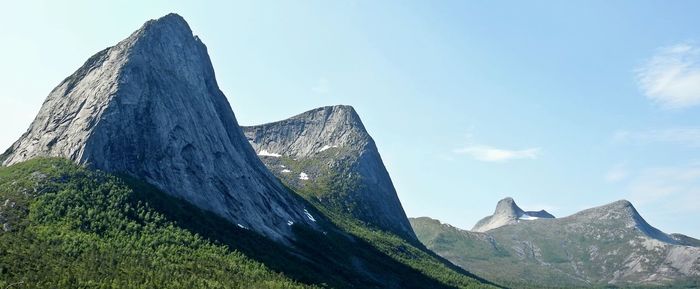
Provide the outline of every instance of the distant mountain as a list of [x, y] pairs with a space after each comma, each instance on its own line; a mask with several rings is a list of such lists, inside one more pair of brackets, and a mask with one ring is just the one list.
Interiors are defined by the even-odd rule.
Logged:
[[528, 221], [543, 218], [555, 218], [554, 216], [544, 210], [536, 211], [523, 211], [515, 202], [512, 198], [508, 197], [499, 201], [496, 207], [494, 214], [486, 217], [477, 222], [477, 223], [472, 229], [472, 231], [479, 232], [484, 232], [503, 226], [511, 224], [515, 224], [523, 220]]
[[63, 157], [104, 171], [124, 173], [144, 179], [162, 190], [275, 239], [288, 238], [292, 235], [288, 222], [314, 226], [314, 222], [303, 213], [306, 207], [271, 174], [259, 160], [242, 133], [229, 103], [218, 87], [206, 46], [192, 32], [183, 18], [174, 13], [158, 19], [149, 21], [123, 41], [96, 54], [74, 73], [63, 81], [50, 93], [27, 132], [5, 152], [3, 165], [10, 165], [41, 156]]
[[419, 239], [429, 248], [457, 265], [510, 287], [519, 288], [598, 286], [613, 284], [621, 286], [666, 285], [700, 286], [700, 248], [697, 240], [683, 235], [668, 235], [648, 224], [628, 201], [618, 201], [607, 205], [586, 210], [563, 218], [545, 218], [518, 222], [481, 232], [462, 230], [429, 218], [411, 219], [412, 225]]
[[256, 126], [242, 127], [251, 144], [268, 168], [288, 185], [300, 192], [307, 195], [333, 212], [347, 214], [371, 226], [391, 232], [410, 240], [416, 239], [388, 173], [385, 168], [375, 143], [366, 130], [359, 116], [351, 106], [338, 105], [318, 108], [281, 121]]

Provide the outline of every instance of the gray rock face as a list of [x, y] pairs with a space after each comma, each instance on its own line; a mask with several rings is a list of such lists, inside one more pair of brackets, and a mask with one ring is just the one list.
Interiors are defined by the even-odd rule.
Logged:
[[485, 232], [502, 226], [516, 224], [522, 220], [527, 221], [544, 218], [556, 218], [544, 210], [536, 211], [525, 211], [518, 207], [514, 200], [509, 197], [499, 201], [493, 215], [484, 218], [477, 222], [477, 223], [472, 229], [472, 231], [479, 232]]
[[457, 229], [432, 220], [423, 218], [411, 220], [414, 229], [422, 242], [429, 248], [460, 266], [487, 278], [515, 283], [544, 286], [567, 287], [586, 287], [612, 284], [631, 287], [682, 284], [700, 285], [700, 247], [697, 240], [680, 234], [668, 235], [648, 224], [630, 202], [623, 200], [582, 211], [567, 217], [523, 222], [513, 225], [502, 226], [482, 233]]
[[314, 224], [304, 213], [303, 202], [285, 188], [262, 164], [246, 140], [225, 97], [218, 87], [206, 47], [192, 32], [186, 22], [179, 15], [171, 14], [158, 19], [149, 21], [125, 40], [92, 56], [84, 65], [58, 85], [49, 95], [29, 129], [4, 155], [3, 166], [42, 156], [62, 157], [106, 171], [126, 173], [148, 181], [164, 191], [274, 239], [281, 239], [292, 234], [287, 222]]
[[399, 200], [389, 175], [384, 166], [375, 144], [354, 109], [349, 106], [330, 106], [312, 110], [282, 121], [250, 127], [243, 127], [246, 136], [265, 164], [286, 183], [299, 191], [304, 192], [336, 212], [347, 213], [368, 224], [397, 234], [408, 239], [415, 240], [415, 236]]

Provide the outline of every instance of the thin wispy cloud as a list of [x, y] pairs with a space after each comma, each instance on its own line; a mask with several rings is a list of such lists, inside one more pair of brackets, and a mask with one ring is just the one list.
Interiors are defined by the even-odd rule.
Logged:
[[620, 164], [618, 164], [610, 169], [606, 174], [605, 177], [606, 181], [613, 183], [622, 181], [623, 180], [628, 177], [629, 173], [627, 169], [624, 165]]
[[649, 99], [665, 108], [681, 108], [688, 107], [700, 104], [700, 48], [690, 44], [679, 44], [662, 48], [652, 57], [645, 63], [637, 69], [636, 74], [637, 80], [640, 87], [643, 92]]
[[654, 130], [640, 131], [619, 131], [614, 134], [613, 139], [618, 142], [647, 143], [667, 143], [691, 147], [700, 147], [700, 127], [685, 127], [683, 128], [653, 129]]
[[537, 159], [540, 154], [540, 148], [531, 148], [516, 150], [502, 149], [484, 145], [472, 145], [457, 149], [456, 148], [453, 152], [460, 155], [467, 155], [477, 160], [487, 162], [502, 162], [520, 159]]
[[330, 82], [325, 78], [319, 78], [317, 82], [311, 89], [314, 92], [320, 94], [328, 94], [330, 91]]
[[663, 205], [668, 203], [669, 207], [675, 210], [700, 210], [700, 204], [699, 202], [689, 203], [686, 200], [697, 200], [700, 195], [700, 163], [693, 163], [686, 165], [650, 168], [644, 169], [630, 178], [627, 187], [628, 198], [636, 204], [644, 205], [648, 204]]

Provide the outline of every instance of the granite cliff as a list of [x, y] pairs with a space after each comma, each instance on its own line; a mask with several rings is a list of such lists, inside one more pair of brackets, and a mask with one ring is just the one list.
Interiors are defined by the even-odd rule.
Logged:
[[287, 184], [336, 213], [347, 214], [371, 226], [394, 233], [413, 241], [415, 237], [390, 177], [385, 168], [375, 143], [366, 130], [359, 116], [351, 106], [338, 105], [318, 108], [281, 121], [243, 128], [248, 139], [258, 154], [269, 169]]
[[29, 129], [1, 157], [5, 166], [42, 156], [61, 157], [108, 172], [123, 173], [143, 179], [164, 191], [274, 239], [279, 239], [291, 236], [290, 222], [314, 226], [314, 221], [305, 214], [304, 202], [286, 188], [266, 169], [244, 137], [228, 101], [218, 87], [206, 47], [179, 15], [170, 14], [159, 19], [149, 21], [126, 39], [90, 57], [84, 65], [63, 81], [49, 94]]

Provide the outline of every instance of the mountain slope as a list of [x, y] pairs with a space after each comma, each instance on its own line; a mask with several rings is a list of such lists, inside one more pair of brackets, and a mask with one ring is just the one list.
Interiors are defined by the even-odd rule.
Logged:
[[509, 197], [499, 201], [493, 215], [485, 217], [476, 223], [472, 230], [476, 232], [483, 232], [503, 226], [517, 223], [521, 220], [532, 220], [542, 218], [553, 218], [555, 217], [544, 210], [536, 211], [525, 211], [518, 207], [514, 200]]
[[17, 288], [86, 288], [298, 288], [310, 284], [331, 288], [495, 288], [484, 281], [391, 233], [369, 228], [353, 218], [329, 218], [309, 202], [286, 187], [264, 166], [244, 137], [227, 101], [218, 89], [205, 48], [180, 16], [172, 15], [150, 21], [124, 41], [99, 53], [52, 92], [28, 131], [0, 157], [6, 166], [0, 167], [0, 220], [4, 231], [0, 237], [6, 240], [0, 246], [0, 284]]
[[339, 105], [318, 108], [281, 121], [256, 126], [242, 127], [252, 146], [270, 170], [292, 188], [312, 198], [333, 212], [343, 212], [374, 227], [391, 232], [409, 240], [415, 240], [415, 236], [399, 200], [391, 179], [384, 166], [375, 143], [366, 130], [358, 115], [352, 107]]
[[500, 227], [483, 233], [461, 230], [428, 218], [410, 219], [420, 240], [429, 248], [455, 263], [471, 271], [513, 287], [544, 286], [560, 287], [583, 286], [602, 286], [609, 284], [624, 286], [651, 286], [675, 284], [700, 285], [700, 247], [688, 246], [689, 241], [682, 243], [648, 224], [628, 201], [619, 201], [607, 205], [586, 210], [567, 217], [555, 219], [539, 219]]
[[206, 47], [192, 32], [186, 22], [179, 15], [171, 14], [158, 19], [149, 21], [123, 41], [94, 55], [72, 75], [59, 84], [48, 96], [36, 118], [26, 133], [5, 152], [3, 164], [9, 165], [40, 156], [63, 157], [104, 171], [126, 173], [143, 179], [167, 192], [275, 239], [291, 237], [288, 221], [315, 226], [304, 213], [304, 204], [280, 184], [259, 160], [244, 137], [227, 100], [218, 87]]
[[[273, 271], [264, 265], [222, 244], [214, 242], [186, 229], [153, 206], [145, 192], [119, 178], [100, 172], [91, 171], [64, 160], [37, 159], [0, 169], [0, 222], [3, 228], [0, 232], [0, 288], [13, 288], [311, 288]], [[158, 201], [173, 201], [167, 204], [178, 204], [177, 200], [162, 194]], [[246, 237], [243, 229], [234, 232], [240, 238]]]
[[[290, 225], [296, 237], [287, 246], [273, 241], [243, 226], [238, 225], [180, 199], [173, 197], [138, 179], [126, 176], [116, 176], [78, 166], [67, 160], [39, 158], [0, 169], [0, 259], [0, 285], [21, 288], [302, 288], [314, 287], [305, 284], [316, 284], [323, 288], [495, 288], [426, 256], [424, 252], [405, 245], [400, 238], [369, 232], [362, 227], [349, 233], [327, 223], [319, 212], [308, 208], [325, 231], [319, 232], [306, 226]], [[370, 243], [354, 234], [370, 234], [375, 242]], [[395, 250], [389, 254], [379, 251], [377, 247]]]
[[[374, 144], [353, 108], [348, 106], [334, 106], [315, 109], [283, 121], [264, 125], [243, 128], [251, 143], [264, 163], [287, 185], [298, 192], [341, 229], [397, 261], [419, 272], [453, 287], [462, 288], [466, 286], [492, 286], [483, 280], [439, 257], [418, 242], [412, 230], [406, 230], [402, 225], [406, 218], [392, 184]], [[472, 285], [474, 279], [488, 284]], [[434, 288], [434, 286], [416, 286], [420, 288]]]

